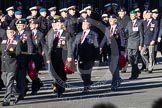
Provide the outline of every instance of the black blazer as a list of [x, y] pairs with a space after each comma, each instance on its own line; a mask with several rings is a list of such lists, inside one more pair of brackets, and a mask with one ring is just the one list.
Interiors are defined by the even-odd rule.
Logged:
[[73, 57], [72, 52], [72, 39], [69, 32], [68, 32], [64, 30], [60, 38], [58, 38], [60, 39], [56, 38], [57, 31], [55, 31], [52, 29], [48, 32], [46, 40], [46, 45], [45, 43], [44, 49], [47, 60], [50, 60], [51, 52], [59, 48], [60, 49], [66, 50], [67, 52], [67, 57]]
[[81, 40], [80, 42], [83, 32], [78, 33], [73, 43], [74, 58], [75, 57], [80, 61], [86, 62], [87, 61], [94, 61], [96, 57], [97, 54], [96, 49], [97, 47], [98, 49], [98, 44], [97, 40], [98, 36], [96, 32], [95, 34], [95, 32], [90, 30], [89, 34], [86, 36], [85, 40], [81, 45]]
[[151, 23], [150, 23], [148, 27], [147, 25], [147, 21], [146, 19], [143, 23], [144, 29], [144, 45], [150, 45], [151, 40], [152, 41], [156, 41], [158, 36], [159, 30], [158, 26], [158, 22], [156, 20], [152, 19]]
[[21, 54], [21, 50], [20, 46], [21, 48], [20, 40], [16, 39], [13, 40], [11, 44], [9, 44], [8, 48], [6, 48], [8, 39], [4, 40], [3, 40], [1, 44], [2, 60], [1, 58], [2, 63], [1, 70], [2, 68], [2, 72], [16, 72], [17, 66], [17, 57]]
[[[116, 30], [116, 34], [115, 34], [112, 36], [116, 39], [118, 46], [119, 50], [123, 50], [124, 51], [125, 50], [126, 42], [126, 37], [122, 26], [118, 25], [117, 24]], [[110, 45], [114, 42], [111, 42], [110, 35], [110, 28], [112, 27], [108, 26], [110, 27], [107, 27], [105, 31], [105, 35], [103, 39], [102, 40], [101, 45], [100, 43], [100, 48], [104, 48], [103, 47], [106, 42], [108, 46], [110, 43]]]
[[42, 53], [42, 52], [44, 49], [45, 41], [43, 33], [38, 30], [37, 31], [35, 35], [36, 36], [32, 36], [33, 48], [33, 53], [43, 54]]
[[[15, 38], [16, 36], [16, 38], [21, 40], [21, 48], [22, 52], [28, 52], [30, 54], [33, 52], [33, 48], [32, 35], [31, 31], [27, 31], [26, 30], [19, 36], [17, 31]], [[25, 41], [23, 42], [22, 40], [24, 35], [25, 38], [26, 37]]]

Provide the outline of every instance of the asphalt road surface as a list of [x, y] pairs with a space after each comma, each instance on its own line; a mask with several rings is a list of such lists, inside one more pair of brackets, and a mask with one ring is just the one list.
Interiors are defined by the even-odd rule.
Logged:
[[[125, 81], [123, 81], [119, 90], [114, 92], [110, 90], [111, 80], [111, 74], [108, 68], [108, 66], [102, 66], [96, 65], [93, 70], [92, 77], [92, 79], [94, 82], [90, 91], [91, 92], [87, 94], [83, 94], [82, 91], [83, 86], [82, 81], [78, 72], [75, 73], [71, 75], [68, 75], [68, 79], [67, 83], [69, 87], [65, 89], [67, 90], [66, 91], [63, 96], [64, 97], [58, 98], [56, 98], [56, 93], [55, 95], [52, 91], [51, 86], [52, 81], [50, 76], [47, 71], [41, 71], [39, 75], [39, 76], [43, 82], [44, 85], [38, 93], [37, 95], [30, 95], [31, 91], [31, 82], [29, 85], [30, 91], [27, 92], [27, 95], [24, 100], [20, 101], [17, 105], [12, 105], [12, 101], [10, 107], [13, 108], [91, 108], [94, 104], [103, 102], [104, 103], [110, 102], [114, 104], [119, 108], [150, 108], [153, 102], [157, 99], [161, 97], [162, 97], [162, 64], [157, 64], [159, 65], [155, 65], [155, 68], [152, 74], [150, 74], [146, 72], [142, 72], [137, 80], [128, 80], [130, 76], [130, 65], [128, 68], [127, 73], [122, 73], [120, 74], [122, 78]], [[6, 88], [2, 88], [4, 89], [0, 92], [0, 102], [2, 102], [4, 93]], [[161, 62], [160, 55], [159, 56], [158, 61]]]

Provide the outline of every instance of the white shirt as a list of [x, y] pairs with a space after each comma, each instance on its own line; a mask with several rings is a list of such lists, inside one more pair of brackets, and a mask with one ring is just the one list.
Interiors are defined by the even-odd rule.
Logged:
[[18, 32], [18, 35], [22, 35], [24, 31], [23, 29], [22, 31]]
[[149, 26], [150, 22], [151, 24], [152, 18], [149, 19], [147, 19], [148, 23], [147, 26]]
[[33, 30], [32, 33], [34, 33], [34, 37], [36, 35], [37, 31], [38, 30]]
[[134, 19], [133, 21], [132, 19], [133, 27], [134, 27], [137, 20], [138, 19]]
[[112, 35], [113, 35], [117, 26], [117, 24], [116, 24], [112, 26], [111, 26], [110, 30], [113, 29], [113, 31]]

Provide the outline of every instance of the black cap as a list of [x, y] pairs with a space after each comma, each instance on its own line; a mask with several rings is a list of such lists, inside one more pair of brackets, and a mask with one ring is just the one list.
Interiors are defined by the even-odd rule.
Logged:
[[5, 29], [8, 30], [14, 30], [15, 32], [16, 28], [15, 27], [9, 26]]
[[120, 10], [119, 8], [118, 12], [122, 12], [126, 11], [125, 7], [120, 7]]
[[87, 22], [90, 23], [90, 21], [86, 19], [84, 20], [83, 21], [83, 22]]
[[38, 20], [36, 19], [31, 19], [30, 22], [30, 24], [39, 24]]
[[52, 23], [56, 23], [57, 21], [57, 19], [53, 19], [52, 22]]
[[146, 13], [152, 13], [152, 11], [151, 10], [147, 10]]
[[65, 21], [61, 18], [60, 18], [56, 20], [58, 21], [56, 22], [60, 22], [63, 23]]
[[117, 19], [117, 16], [113, 14], [109, 16], [109, 18], [113, 18]]
[[59, 19], [54, 19], [53, 18], [52, 23], [56, 23], [59, 22], [63, 23], [65, 20], [61, 18], [57, 18]]

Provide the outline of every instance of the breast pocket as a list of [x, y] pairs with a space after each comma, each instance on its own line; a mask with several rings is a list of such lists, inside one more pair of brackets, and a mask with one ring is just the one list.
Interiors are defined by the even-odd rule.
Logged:
[[89, 44], [93, 44], [94, 43], [94, 39], [92, 38], [86, 38], [87, 43]]

